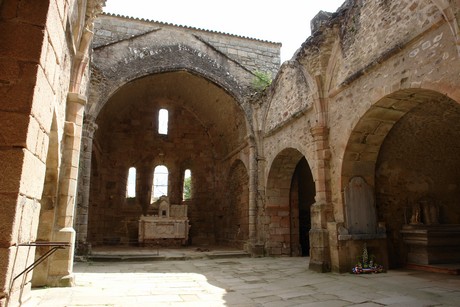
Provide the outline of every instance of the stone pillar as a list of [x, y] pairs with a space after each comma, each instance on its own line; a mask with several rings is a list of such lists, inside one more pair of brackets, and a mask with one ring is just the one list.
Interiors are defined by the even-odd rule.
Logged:
[[251, 246], [251, 250], [253, 249], [257, 239], [256, 230], [257, 203], [256, 201], [257, 189], [257, 161], [256, 159], [257, 155], [256, 151], [256, 147], [253, 140], [249, 140], [249, 202], [248, 206], [249, 212], [249, 241]]
[[91, 178], [91, 170], [92, 150], [94, 134], [98, 127], [93, 120], [89, 120], [85, 119], [83, 126], [81, 147], [80, 160], [78, 184], [78, 199], [76, 211], [76, 221], [75, 225], [76, 233], [76, 255], [85, 256], [90, 252], [90, 246], [87, 241], [88, 227], [88, 215]]
[[70, 244], [69, 248], [63, 249], [58, 251], [52, 256], [48, 276], [48, 285], [53, 286], [69, 286], [73, 285], [73, 260], [75, 237], [75, 231], [73, 227], [76, 192], [79, 158], [84, 107], [86, 101], [86, 97], [73, 93], [69, 93], [67, 99], [67, 107], [66, 120], [64, 128], [63, 153], [59, 186], [58, 205], [56, 212], [56, 221], [53, 238], [54, 241], [65, 242]]
[[[263, 256], [266, 254], [265, 245], [269, 231], [268, 227], [267, 218], [265, 211], [265, 193], [266, 189], [265, 184], [262, 180], [258, 180], [255, 193], [256, 201], [256, 230], [257, 228], [255, 243], [253, 249], [252, 256]], [[258, 178], [264, 178], [264, 172], [267, 163], [265, 158], [258, 155], [256, 160], [257, 166], [257, 174]]]
[[310, 238], [310, 260], [309, 269], [320, 272], [330, 271], [331, 266], [330, 259], [329, 234], [327, 228], [332, 216], [331, 194], [330, 187], [329, 164], [330, 154], [328, 140], [329, 128], [322, 126], [312, 127], [311, 131], [314, 141], [316, 157], [314, 172], [316, 192], [315, 203], [311, 207], [311, 229], [309, 234]]
[[248, 136], [247, 140], [249, 147], [249, 189], [248, 215], [249, 222], [248, 245], [248, 251], [254, 256], [264, 256], [264, 245], [261, 241], [258, 234], [261, 230], [258, 230], [258, 216], [260, 213], [258, 209], [258, 203], [261, 201], [257, 199], [259, 194], [258, 177], [259, 168], [258, 161], [258, 153], [256, 141], [254, 136]]

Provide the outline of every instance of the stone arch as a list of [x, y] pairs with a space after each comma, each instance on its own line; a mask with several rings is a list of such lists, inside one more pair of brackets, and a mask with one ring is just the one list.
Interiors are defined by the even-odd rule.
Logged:
[[[122, 228], [118, 235], [121, 243], [134, 241], [129, 231], [125, 231], [124, 224], [130, 229], [137, 219], [139, 207], [149, 210], [149, 197], [153, 164], [163, 162], [171, 171], [170, 184], [172, 192], [169, 196], [172, 205], [182, 202], [182, 166], [186, 165], [193, 171], [194, 197], [188, 201], [188, 216], [192, 226], [189, 234], [190, 244], [215, 244], [217, 226], [218, 204], [225, 200], [225, 183], [228, 178], [229, 161], [246, 148], [249, 141], [245, 115], [232, 96], [219, 87], [205, 79], [184, 71], [178, 71], [150, 75], [127, 83], [112, 96], [96, 118], [97, 129], [92, 140], [94, 149], [101, 155], [100, 165], [100, 182], [93, 182], [94, 173], [91, 177], [91, 186], [89, 196], [88, 238], [92, 244], [104, 244], [104, 236]], [[125, 182], [126, 172], [130, 166], [136, 166], [138, 173], [138, 186], [135, 198], [130, 205], [126, 200]], [[168, 108], [169, 124], [168, 135], [160, 135], [156, 129], [157, 119], [157, 111], [161, 108]], [[236, 229], [232, 243], [242, 245], [245, 237], [236, 239]], [[107, 224], [100, 223], [101, 219], [107, 219]], [[112, 178], [124, 178], [116, 181]]]
[[[130, 47], [131, 53], [119, 61], [108, 70], [99, 70], [95, 62], [94, 73], [97, 90], [100, 94], [93, 94], [90, 100], [89, 109], [87, 109], [87, 114], [95, 118], [106, 103], [115, 92], [124, 85], [137, 79], [151, 75], [168, 72], [185, 71], [189, 73], [205, 79], [215, 84], [231, 95], [245, 111], [250, 111], [249, 107], [244, 103], [248, 88], [241, 86], [239, 81], [224, 67], [220, 65], [218, 60], [213, 58], [199, 50], [189, 46], [181, 44], [166, 46], [150, 50], [144, 49], [140, 52], [147, 52], [144, 57], [139, 55], [143, 53], [134, 53]], [[252, 76], [252, 74], [248, 71], [244, 73]]]
[[[214, 230], [215, 208], [212, 204], [223, 198], [222, 193], [215, 193], [216, 189], [223, 190], [222, 184], [225, 180], [225, 172], [216, 174], [217, 164], [223, 163], [244, 147], [254, 134], [252, 123], [252, 108], [246, 101], [251, 88], [248, 80], [252, 79], [253, 75], [249, 70], [195, 37], [181, 36], [182, 41], [165, 39], [167, 35], [166, 29], [154, 43], [144, 36], [131, 38], [95, 48], [93, 55], [92, 77], [88, 104], [85, 111], [86, 125], [96, 122], [99, 126], [94, 139], [97, 143], [104, 131], [112, 131], [103, 124], [108, 119], [120, 118], [119, 113], [136, 112], [136, 108], [119, 110], [127, 105], [122, 103], [123, 99], [128, 102], [150, 101], [155, 107], [163, 104], [173, 106], [178, 114], [186, 111], [193, 115], [195, 123], [201, 124], [200, 141], [180, 143], [180, 136], [167, 136], [181, 146], [188, 147], [201, 146], [206, 149], [204, 154], [202, 149], [189, 153], [185, 150], [172, 152], [169, 145], [165, 145], [166, 155], [181, 155], [172, 164], [179, 163], [185, 159], [194, 160], [199, 166], [194, 171], [197, 193], [190, 203], [188, 214], [193, 225], [190, 232], [191, 244], [211, 243], [215, 238]], [[139, 156], [139, 149], [135, 146], [127, 146], [133, 149], [136, 162], [143, 166], [139, 168], [139, 177], [141, 182], [147, 181], [142, 174], [148, 172], [142, 169], [147, 161], [154, 159], [152, 151]], [[99, 237], [93, 238], [102, 232], [89, 225], [89, 238], [95, 242], [102, 241]], [[135, 203], [143, 202], [144, 192], [148, 189], [140, 185], [140, 191]], [[124, 200], [112, 205], [125, 209]], [[179, 178], [171, 184], [180, 190]], [[132, 87], [142, 85], [142, 90], [136, 91]], [[87, 197], [100, 197], [91, 192]], [[152, 150], [158, 155], [160, 146]], [[154, 89], [153, 84], [163, 83]], [[153, 125], [144, 121], [145, 127]], [[174, 194], [171, 202], [176, 203]], [[183, 135], [191, 135], [185, 130]], [[93, 221], [93, 217], [89, 216], [89, 222]], [[142, 97], [142, 91], [147, 93]], [[221, 165], [227, 170], [227, 165]], [[150, 86], [145, 84], [151, 82]]]
[[[40, 211], [36, 241], [53, 241], [55, 226], [56, 210], [58, 205], [57, 200], [58, 196], [59, 176], [59, 161], [60, 157], [59, 150], [59, 139], [56, 115], [54, 112], [52, 119], [51, 127], [49, 135], [49, 141], [46, 162], [46, 170], [42, 194], [40, 202]], [[32, 282], [34, 286], [43, 286], [48, 284], [48, 271], [50, 263], [50, 259], [46, 259], [42, 264], [34, 269]], [[35, 259], [37, 259], [44, 255], [49, 250], [45, 247], [36, 247]]]
[[[300, 190], [298, 177], [299, 165], [305, 163], [304, 171], [307, 172], [308, 182], [303, 184], [310, 186], [310, 190], [315, 191], [313, 175], [307, 161], [301, 152], [293, 148], [288, 148], [283, 150], [276, 156], [271, 165], [266, 184], [265, 212], [267, 224], [265, 225], [266, 241], [266, 250], [269, 255], [290, 255], [295, 256], [301, 254], [301, 250], [299, 242], [299, 236], [308, 236], [308, 233], [300, 234], [299, 215], [299, 200], [296, 193]], [[308, 205], [309, 207], [314, 201], [314, 195], [310, 195], [312, 200]]]
[[458, 55], [460, 55], [460, 29], [459, 22], [460, 16], [459, 18], [460, 12], [460, 0], [431, 0], [438, 8], [441, 12], [443, 16], [448, 23], [454, 37], [457, 48]]
[[[445, 209], [450, 211], [453, 218], [444, 220], [448, 223], [460, 223], [460, 211], [453, 208], [454, 199], [460, 196], [460, 191], [456, 186], [456, 181], [460, 180], [454, 171], [460, 167], [460, 159], [456, 158], [455, 150], [448, 148], [458, 148], [460, 136], [460, 106], [452, 99], [436, 91], [421, 89], [403, 89], [386, 96], [376, 102], [361, 118], [351, 132], [344, 154], [342, 167], [341, 182], [342, 191], [346, 192], [353, 178], [362, 178], [369, 189], [374, 191], [378, 225], [376, 231], [376, 235], [355, 237], [352, 233], [344, 232], [338, 236], [345, 240], [377, 240], [385, 239], [388, 243], [388, 251], [380, 248], [379, 253], [388, 254], [389, 265], [394, 268], [406, 263], [407, 247], [401, 238], [401, 231], [406, 224], [410, 223], [410, 207], [423, 199], [442, 198], [452, 204]], [[353, 214], [349, 209], [344, 192], [343, 207], [344, 213]], [[347, 229], [351, 226], [344, 214], [344, 224]], [[445, 190], [436, 181], [445, 182]], [[443, 169], [443, 175], [439, 175], [437, 169]], [[379, 244], [371, 242], [376, 250]], [[451, 162], [441, 163], [446, 158]], [[446, 193], [451, 196], [446, 198]], [[452, 189], [446, 188], [450, 185]]]
[[242, 160], [236, 159], [229, 169], [227, 183], [226, 198], [217, 215], [216, 230], [218, 234], [217, 240], [221, 243], [243, 249], [247, 250], [248, 246], [247, 245], [249, 237], [249, 176], [248, 171]]
[[437, 101], [451, 100], [450, 98], [432, 90], [416, 89], [404, 89], [383, 97], [370, 107], [366, 113], [362, 116], [351, 132], [344, 154], [342, 167], [341, 182], [342, 191], [352, 177], [359, 176], [363, 177], [368, 184], [374, 185], [375, 167], [380, 148], [385, 138], [394, 125], [406, 114], [419, 105], [431, 99]]
[[[263, 116], [263, 123], [262, 121], [263, 130], [270, 134], [279, 130], [285, 123], [298, 117], [308, 112], [313, 109], [317, 116], [317, 121], [321, 121], [320, 117], [323, 113], [318, 86], [318, 84], [304, 66], [294, 59], [283, 63], [278, 73], [269, 90], [268, 97]], [[291, 105], [288, 111], [286, 105]]]

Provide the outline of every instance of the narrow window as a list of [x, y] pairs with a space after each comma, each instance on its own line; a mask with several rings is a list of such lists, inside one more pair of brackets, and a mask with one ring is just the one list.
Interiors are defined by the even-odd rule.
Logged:
[[183, 188], [183, 200], [188, 200], [192, 198], [192, 194], [191, 177], [191, 173], [190, 169], [186, 169], [184, 173]]
[[156, 201], [159, 197], [163, 195], [167, 196], [168, 188], [168, 170], [166, 166], [162, 165], [158, 165], [154, 170], [153, 179], [152, 193], [151, 202], [152, 202]]
[[126, 193], [126, 197], [128, 198], [132, 198], [136, 197], [136, 168], [134, 167], [130, 167], [129, 169], [127, 181]]
[[160, 109], [159, 111], [158, 122], [158, 133], [160, 134], [167, 135], [168, 133], [168, 110], [164, 109]]

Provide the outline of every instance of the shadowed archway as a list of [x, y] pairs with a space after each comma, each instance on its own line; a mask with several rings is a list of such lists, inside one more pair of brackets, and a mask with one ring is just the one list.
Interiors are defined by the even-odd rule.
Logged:
[[[179, 205], [183, 203], [183, 179], [184, 165], [193, 175], [193, 189], [192, 198], [187, 201], [187, 216], [190, 222], [189, 243], [196, 245], [216, 243], [216, 226], [217, 205], [228, 188], [225, 184], [230, 167], [225, 159], [233, 151], [246, 145], [247, 125], [245, 116], [239, 104], [225, 91], [208, 80], [184, 71], [178, 71], [153, 75], [136, 80], [121, 87], [108, 101], [95, 121], [98, 127], [93, 140], [93, 151], [99, 158], [98, 169], [92, 169], [89, 203], [88, 240], [94, 245], [111, 243], [136, 244], [140, 214], [154, 215], [151, 196], [155, 178], [153, 171], [157, 165], [163, 165], [168, 169], [167, 195], [171, 205]], [[133, 199], [126, 196], [127, 178], [128, 170], [132, 167], [136, 168], [136, 195]], [[167, 133], [159, 133], [159, 110], [168, 110], [168, 126]], [[98, 175], [97, 182], [92, 180]], [[232, 232], [233, 237], [237, 234]]]
[[[379, 226], [374, 232], [378, 235], [366, 237], [371, 248], [384, 259], [388, 253], [389, 267], [399, 267], [409, 262], [420, 261], [411, 256], [414, 249], [404, 242], [404, 229], [415, 223], [433, 229], [433, 224], [429, 221], [426, 213], [420, 212], [419, 220], [415, 222], [412, 217], [415, 213], [416, 208], [427, 202], [436, 207], [439, 213], [437, 221], [440, 225], [460, 223], [460, 214], [456, 201], [460, 196], [460, 159], [458, 154], [460, 146], [460, 105], [448, 97], [434, 91], [415, 89], [406, 89], [389, 95], [379, 101], [369, 109], [353, 130], [345, 152], [342, 173], [342, 190], [346, 189], [348, 184], [352, 178], [361, 177], [373, 191], [376, 211], [376, 220]], [[386, 245], [371, 241], [382, 237], [379, 233], [386, 235]], [[425, 254], [431, 243], [422, 249], [417, 251], [418, 255]], [[363, 241], [355, 236], [354, 244], [360, 245]], [[440, 256], [436, 261], [448, 260], [447, 257]], [[446, 243], [443, 249], [455, 248]], [[350, 229], [349, 221], [345, 220], [345, 227]], [[351, 205], [344, 202], [344, 211]]]
[[310, 168], [306, 159], [300, 152], [293, 148], [289, 148], [280, 152], [273, 161], [268, 177], [267, 185], [265, 211], [267, 218], [266, 230], [267, 232], [266, 249], [268, 254], [275, 255], [305, 256], [309, 255], [309, 239], [308, 239], [310, 227], [310, 206], [314, 203], [315, 191], [315, 186]]

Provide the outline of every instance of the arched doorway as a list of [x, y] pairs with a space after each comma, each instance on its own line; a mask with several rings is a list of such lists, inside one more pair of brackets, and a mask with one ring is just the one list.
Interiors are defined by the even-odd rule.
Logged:
[[[460, 250], [458, 231], [455, 224], [460, 224], [460, 211], [457, 200], [460, 196], [460, 158], [458, 154], [460, 146], [460, 107], [458, 103], [442, 94], [430, 90], [408, 89], [396, 92], [385, 97], [372, 106], [361, 119], [353, 130], [344, 158], [342, 178], [343, 190], [346, 191], [354, 178], [362, 178], [363, 184], [373, 191], [373, 201], [367, 202], [375, 204], [376, 229], [371, 233], [361, 233], [343, 237], [352, 238], [349, 245], [351, 262], [354, 256], [352, 251], [358, 252], [365, 242], [381, 263], [387, 258], [389, 268], [396, 268], [412, 263], [426, 265], [450, 262], [450, 256], [457, 257]], [[349, 221], [345, 221], [346, 228], [350, 229]], [[349, 206], [345, 201], [345, 213]]]
[[[381, 147], [376, 165], [375, 182], [378, 218], [386, 223], [388, 237], [389, 257], [391, 267], [398, 267], [408, 264], [433, 264], [457, 262], [460, 251], [460, 228], [452, 226], [460, 224], [460, 208], [459, 204], [460, 192], [460, 104], [438, 93], [430, 93], [431, 95], [427, 97], [397, 122], [386, 137]], [[416, 236], [420, 244], [414, 245], [410, 243]], [[425, 233], [422, 237], [416, 234], [418, 232]]]
[[[227, 157], [238, 148], [243, 148], [246, 143], [247, 127], [243, 110], [231, 95], [218, 86], [203, 77], [184, 71], [175, 71], [142, 77], [121, 86], [102, 108], [95, 121], [98, 127], [93, 140], [93, 158], [98, 155], [98, 163], [92, 169], [89, 203], [88, 234], [88, 241], [94, 246], [106, 244], [137, 244], [139, 229], [139, 220], [141, 215], [157, 216], [153, 197], [157, 178], [154, 171], [157, 166], [162, 165], [167, 169], [168, 175], [166, 181], [161, 184], [171, 206], [186, 206], [185, 214], [191, 226], [188, 235], [188, 242], [194, 245], [208, 245], [216, 243], [216, 222], [217, 208], [228, 188], [225, 184], [230, 167]], [[183, 201], [184, 173], [185, 169], [189, 169], [193, 177], [193, 191], [190, 199]], [[130, 168], [136, 168], [135, 189], [134, 197], [126, 193]], [[168, 126], [162, 128], [161, 123]]]
[[309, 232], [311, 228], [311, 222], [310, 207], [315, 201], [315, 186], [312, 175], [307, 160], [303, 157], [298, 163], [293, 174], [290, 191], [291, 232], [291, 255], [310, 256], [310, 245]]
[[277, 155], [272, 164], [269, 174], [267, 185], [265, 213], [267, 216], [266, 233], [267, 231], [266, 249], [268, 254], [275, 255], [306, 256], [309, 255], [309, 231], [311, 227], [310, 214], [310, 206], [314, 203], [315, 191], [315, 186], [310, 168], [306, 159], [298, 150], [291, 148], [284, 150]]

